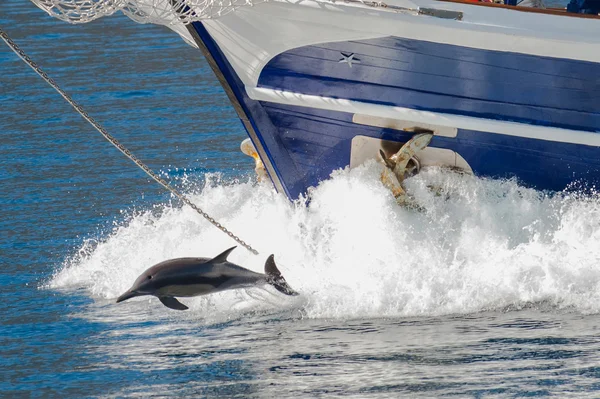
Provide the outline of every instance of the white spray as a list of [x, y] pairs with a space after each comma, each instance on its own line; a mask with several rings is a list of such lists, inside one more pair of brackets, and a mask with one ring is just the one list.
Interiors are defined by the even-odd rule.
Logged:
[[[192, 313], [224, 313], [236, 309], [240, 312], [282, 306], [300, 310], [305, 317], [383, 317], [466, 313], [539, 304], [586, 313], [600, 312], [600, 200], [594, 196], [549, 195], [519, 186], [516, 182], [481, 179], [436, 169], [427, 170], [406, 181], [407, 190], [427, 211], [418, 212], [400, 208], [379, 180], [380, 166], [372, 163], [359, 168], [337, 172], [310, 193], [311, 200], [291, 203], [267, 185], [221, 184], [207, 175], [207, 183], [200, 194], [191, 196], [192, 200], [262, 253], [257, 257], [240, 247], [228, 259], [252, 270], [261, 271], [266, 257], [272, 252], [287, 282], [302, 294], [302, 299], [289, 301], [260, 289], [238, 292], [229, 292], [188, 300]], [[53, 289], [85, 288], [92, 298], [117, 298], [146, 268], [166, 259], [187, 256], [211, 257], [236, 244], [188, 208], [175, 208], [165, 204], [158, 216], [150, 212], [139, 214], [124, 222], [96, 245], [86, 242], [75, 256], [67, 260], [48, 285]], [[160, 307], [157, 301], [146, 306]]]

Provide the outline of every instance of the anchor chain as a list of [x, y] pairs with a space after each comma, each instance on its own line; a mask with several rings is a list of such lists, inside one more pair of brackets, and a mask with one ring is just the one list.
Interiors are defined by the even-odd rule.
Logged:
[[258, 251], [244, 241], [226, 228], [179, 192], [167, 182], [160, 177], [118, 141], [115, 137], [110, 134], [97, 122], [77, 103], [64, 91], [59, 87], [57, 83], [42, 70], [22, 49], [0, 28], [0, 36], [15, 53], [51, 86], [87, 121], [97, 130], [114, 146], [154, 180], [184, 203], [189, 206], [212, 224], [230, 237], [253, 254], [258, 255]]

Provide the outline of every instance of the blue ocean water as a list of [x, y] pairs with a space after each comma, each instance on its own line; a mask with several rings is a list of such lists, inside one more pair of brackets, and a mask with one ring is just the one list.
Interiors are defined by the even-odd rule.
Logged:
[[213, 256], [235, 243], [167, 194], [110, 145], [4, 45], [0, 46], [0, 204], [3, 210], [0, 219], [0, 397], [378, 397], [600, 397], [600, 290], [600, 201], [595, 195], [550, 194], [524, 188], [514, 181], [492, 181], [431, 169], [407, 181], [409, 190], [428, 212], [414, 212], [397, 207], [378, 179], [379, 165], [371, 164], [349, 171], [339, 171], [312, 192], [310, 204], [301, 201], [291, 204], [268, 185], [254, 182], [252, 162], [238, 151], [245, 132], [203, 57], [167, 28], [136, 24], [119, 14], [77, 27], [53, 20], [27, 1], [5, 0], [0, 4], [0, 26], [98, 121], [142, 159], [220, 221], [260, 250], [258, 258], [239, 248], [230, 255], [233, 261], [258, 272], [268, 254], [274, 253], [283, 273], [301, 297], [284, 298], [268, 288], [242, 290], [182, 301], [191, 307], [186, 313], [168, 310], [153, 297], [113, 303], [143, 270], [157, 262], [179, 256]]

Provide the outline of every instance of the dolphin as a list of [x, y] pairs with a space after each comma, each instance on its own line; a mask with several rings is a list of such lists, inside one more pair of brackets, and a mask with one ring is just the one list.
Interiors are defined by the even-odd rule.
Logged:
[[175, 297], [191, 297], [210, 294], [226, 290], [235, 289], [265, 284], [269, 284], [285, 295], [295, 296], [299, 294], [287, 284], [274, 262], [274, 255], [270, 255], [265, 263], [265, 274], [254, 272], [227, 261], [227, 257], [236, 247], [230, 248], [213, 258], [180, 258], [164, 261], [153, 266], [148, 269], [138, 277], [130, 289], [117, 298], [117, 303], [139, 296], [150, 295], [156, 296], [166, 307], [177, 310], [187, 310], [187, 306], [178, 301]]

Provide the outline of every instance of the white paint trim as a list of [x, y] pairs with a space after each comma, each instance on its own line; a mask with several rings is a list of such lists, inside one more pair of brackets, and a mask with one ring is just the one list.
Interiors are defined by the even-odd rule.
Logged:
[[281, 104], [366, 115], [414, 122], [490, 133], [549, 141], [577, 144], [600, 147], [600, 132], [596, 133], [551, 127], [546, 127], [514, 122], [477, 118], [473, 117], [418, 110], [407, 108], [381, 105], [349, 100], [301, 94], [292, 92], [261, 88], [246, 87], [247, 93], [251, 99]]
[[[370, 115], [354, 114], [352, 121], [358, 124], [391, 129], [410, 131], [410, 129], [416, 127], [414, 123], [415, 122], [388, 118], [375, 117]], [[428, 129], [434, 132], [434, 135], [453, 138], [457, 136], [457, 128], [444, 126], [433, 125], [429, 123], [419, 123], [417, 127], [424, 129]]]
[[385, 0], [388, 4], [409, 9], [430, 8], [464, 13], [461, 21], [443, 19], [406, 12], [392, 12], [388, 9], [374, 8], [341, 2], [306, 0], [273, 0], [250, 7], [243, 7], [218, 19], [203, 21], [206, 27], [246, 86], [256, 86], [263, 67], [275, 56], [294, 48], [323, 43], [373, 39], [390, 36], [472, 48], [595, 62], [600, 62], [600, 20], [531, 13], [465, 4], [440, 2], [433, 0]]

